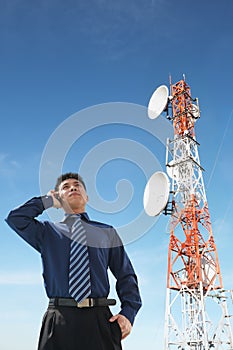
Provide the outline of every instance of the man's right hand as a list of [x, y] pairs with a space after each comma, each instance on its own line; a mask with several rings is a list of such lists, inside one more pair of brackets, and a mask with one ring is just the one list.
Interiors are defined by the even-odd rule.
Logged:
[[57, 208], [62, 208], [62, 206], [61, 201], [57, 198], [59, 198], [58, 196], [58, 192], [57, 192], [54, 190], [50, 190], [47, 194], [48, 196], [52, 196], [53, 200], [53, 207], [59, 209]]

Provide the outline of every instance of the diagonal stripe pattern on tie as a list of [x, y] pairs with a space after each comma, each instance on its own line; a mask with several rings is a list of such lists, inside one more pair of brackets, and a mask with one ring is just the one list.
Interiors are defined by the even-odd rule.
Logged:
[[69, 292], [72, 297], [78, 302], [80, 302], [89, 296], [91, 292], [90, 271], [89, 262], [89, 258], [87, 246], [86, 235], [85, 230], [82, 224], [80, 217], [76, 215], [76, 219], [71, 229], [70, 259], [69, 276]]

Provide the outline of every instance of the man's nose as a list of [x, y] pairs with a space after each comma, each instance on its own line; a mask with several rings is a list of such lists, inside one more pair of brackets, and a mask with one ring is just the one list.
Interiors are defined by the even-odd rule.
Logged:
[[77, 191], [77, 188], [74, 186], [72, 186], [71, 189], [71, 191]]

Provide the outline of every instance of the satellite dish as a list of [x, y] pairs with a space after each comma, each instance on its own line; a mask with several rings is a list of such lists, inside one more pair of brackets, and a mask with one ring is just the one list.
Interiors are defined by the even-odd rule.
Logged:
[[148, 115], [150, 119], [154, 119], [158, 117], [165, 109], [167, 105], [168, 101], [169, 92], [167, 86], [163, 85], [162, 85], [156, 89], [152, 95], [149, 102], [148, 107]]
[[178, 170], [177, 166], [174, 166], [174, 162], [175, 164], [174, 160], [172, 160], [167, 164], [166, 169], [167, 173], [169, 177], [173, 179], [178, 177]]
[[162, 172], [156, 172], [151, 176], [146, 185], [144, 193], [143, 201], [145, 212], [150, 216], [156, 216], [160, 214], [165, 208], [168, 202], [170, 189], [170, 183], [168, 178], [166, 174]]

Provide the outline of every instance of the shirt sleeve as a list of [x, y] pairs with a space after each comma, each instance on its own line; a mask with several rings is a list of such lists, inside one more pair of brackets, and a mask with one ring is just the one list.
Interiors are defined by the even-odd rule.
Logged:
[[35, 197], [28, 201], [24, 204], [17, 208], [11, 211], [6, 219], [7, 224], [20, 236], [28, 243], [39, 252], [41, 251], [41, 244], [43, 239], [45, 228], [44, 223], [34, 219], [38, 216], [43, 213], [43, 211], [53, 205], [53, 200], [51, 196], [44, 196], [42, 197]]
[[[111, 248], [109, 265], [111, 271], [116, 279], [116, 290], [119, 298], [121, 302], [121, 309], [120, 314], [124, 315], [131, 323], [133, 325], [135, 317], [142, 304], [138, 286], [137, 276], [136, 275], [131, 262], [117, 233], [115, 231], [115, 239], [114, 246], [115, 247]], [[116, 244], [118, 240], [118, 244]]]

